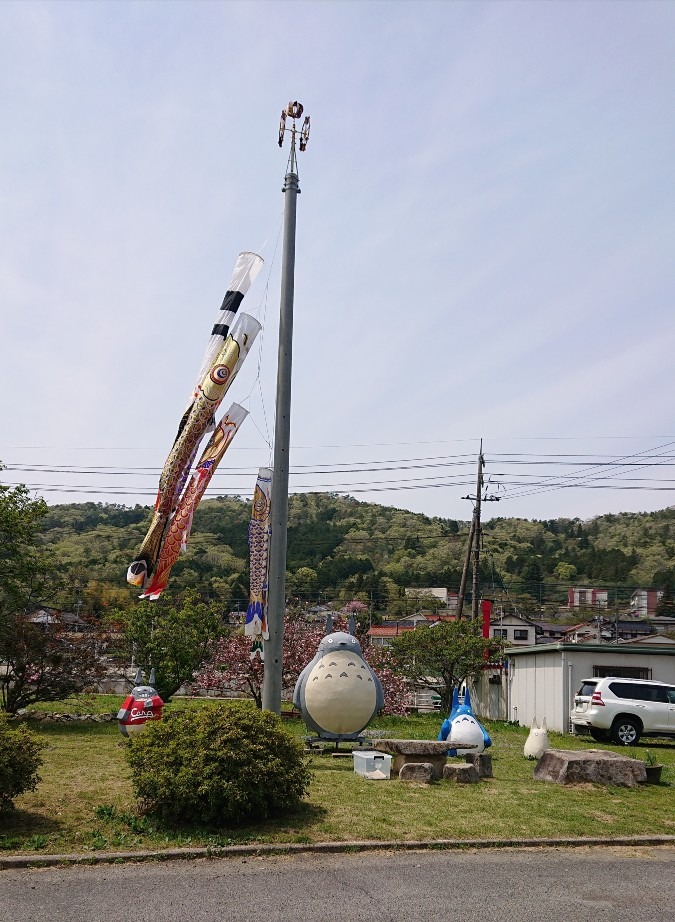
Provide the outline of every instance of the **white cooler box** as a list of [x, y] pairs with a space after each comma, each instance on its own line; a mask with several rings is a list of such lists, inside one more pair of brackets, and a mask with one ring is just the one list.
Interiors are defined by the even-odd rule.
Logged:
[[376, 751], [353, 751], [354, 765], [354, 772], [367, 779], [376, 780], [386, 780], [390, 779], [392, 756], [388, 754]]

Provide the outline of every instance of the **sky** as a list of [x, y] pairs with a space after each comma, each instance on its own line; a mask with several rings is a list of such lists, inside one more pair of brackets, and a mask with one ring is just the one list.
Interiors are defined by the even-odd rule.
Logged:
[[291, 425], [291, 489], [331, 491], [434, 516], [469, 519], [481, 438], [492, 503], [483, 514], [543, 519], [662, 509], [675, 503], [675, 331], [671, 317], [675, 290], [675, 4], [662, 1], [408, 2], [256, 2], [41, 2], [5, 0], [0, 6], [0, 454], [2, 483], [25, 483], [50, 503], [94, 501], [150, 505], [239, 251], [256, 250], [266, 264], [241, 306], [264, 324], [262, 333], [223, 403], [235, 400], [251, 411], [212, 482], [211, 494], [251, 495], [258, 467], [271, 463], [274, 429], [284, 197], [282, 187], [290, 149], [277, 144], [280, 111], [298, 99], [312, 120], [308, 150], [299, 154]]

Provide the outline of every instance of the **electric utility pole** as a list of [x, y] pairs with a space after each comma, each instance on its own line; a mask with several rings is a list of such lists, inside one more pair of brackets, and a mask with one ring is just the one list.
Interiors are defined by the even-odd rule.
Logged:
[[[271, 528], [268, 586], [268, 621], [269, 639], [264, 642], [264, 676], [262, 698], [262, 708], [280, 714], [281, 708], [284, 617], [285, 613], [285, 582], [287, 546], [291, 384], [295, 252], [297, 196], [300, 192], [296, 155], [296, 139], [301, 152], [306, 149], [310, 127], [310, 118], [306, 116], [301, 128], [296, 127], [296, 120], [302, 116], [303, 106], [295, 100], [282, 110], [278, 142], [281, 148], [287, 130], [291, 135], [291, 147], [283, 189], [285, 201], [277, 380], [273, 473], [270, 516]], [[286, 127], [286, 118], [292, 119], [291, 128]]]
[[480, 589], [479, 571], [480, 561], [481, 515], [481, 502], [499, 501], [500, 497], [483, 495], [484, 480], [483, 471], [485, 463], [482, 451], [482, 438], [481, 440], [478, 461], [476, 496], [461, 497], [474, 501], [474, 506], [458, 597], [457, 618], [461, 620], [463, 608], [470, 561], [473, 555], [472, 580], [472, 619], [477, 620], [479, 611]]
[[459, 590], [458, 597], [457, 607], [456, 611], [458, 620], [461, 620], [466, 589], [466, 586], [475, 532], [476, 518], [474, 513], [471, 520], [469, 534]]

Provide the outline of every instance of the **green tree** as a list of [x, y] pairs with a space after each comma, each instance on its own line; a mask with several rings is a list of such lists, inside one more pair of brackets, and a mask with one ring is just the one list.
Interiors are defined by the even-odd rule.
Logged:
[[11, 487], [0, 485], [0, 661], [4, 667], [0, 673], [0, 702], [3, 710], [12, 713], [34, 702], [56, 700], [94, 684], [103, 674], [103, 666], [96, 652], [100, 637], [94, 625], [84, 632], [73, 633], [60, 623], [34, 624], [29, 619], [29, 614], [40, 604], [54, 606], [64, 579], [55, 556], [38, 540], [37, 529], [48, 508], [43, 501], [31, 499], [27, 488], [22, 485]]
[[27, 727], [10, 723], [6, 715], [0, 713], [0, 813], [13, 807], [13, 800], [22, 793], [34, 790], [40, 780], [38, 771], [43, 761], [40, 754], [47, 744], [41, 741]]
[[555, 579], [561, 582], [570, 582], [574, 580], [577, 574], [577, 569], [575, 565], [562, 561], [560, 561], [553, 570], [553, 575]]
[[53, 558], [45, 548], [39, 545], [36, 536], [38, 527], [47, 510], [47, 506], [42, 499], [35, 500], [31, 499], [27, 488], [22, 485], [11, 487], [0, 485], [0, 618], [11, 618], [18, 612], [25, 612], [42, 600], [46, 588], [51, 588], [56, 579], [56, 566]]
[[210, 655], [216, 643], [227, 631], [222, 615], [216, 608], [199, 601], [197, 593], [189, 591], [175, 604], [148, 602], [139, 604], [123, 612], [117, 612], [116, 617], [122, 628], [127, 657], [133, 656], [137, 664], [144, 668], [154, 667], [156, 674], [156, 689], [165, 702], [185, 683], [191, 681], [194, 673]]
[[503, 650], [503, 642], [495, 638], [483, 638], [478, 623], [467, 620], [451, 622], [441, 622], [407, 631], [394, 638], [391, 645], [394, 660], [401, 673], [412, 685], [431, 688], [441, 696], [441, 710], [449, 712], [454, 687], [459, 685], [467, 678], [481, 673], [487, 661], [501, 657]]

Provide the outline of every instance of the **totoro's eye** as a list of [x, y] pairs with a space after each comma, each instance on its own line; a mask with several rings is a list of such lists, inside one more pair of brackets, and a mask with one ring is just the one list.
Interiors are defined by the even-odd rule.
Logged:
[[356, 643], [356, 639], [355, 638], [351, 638], [351, 642], [354, 644]]
[[327, 642], [330, 644], [334, 643], [333, 642], [332, 638], [328, 638]]

